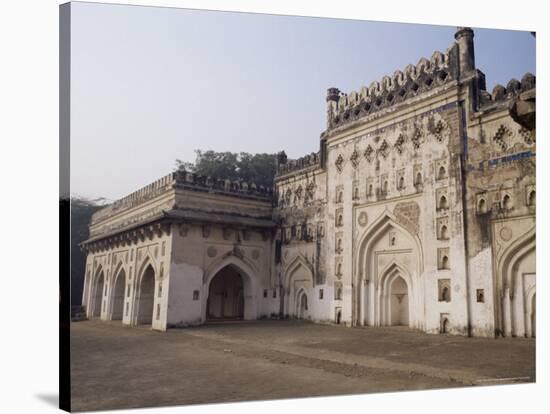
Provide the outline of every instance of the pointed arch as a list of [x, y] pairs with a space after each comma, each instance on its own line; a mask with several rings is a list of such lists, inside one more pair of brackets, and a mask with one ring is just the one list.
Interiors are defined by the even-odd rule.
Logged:
[[354, 279], [358, 281], [363, 278], [369, 276], [366, 267], [368, 265], [366, 256], [370, 247], [377, 241], [379, 236], [387, 231], [389, 228], [394, 227], [408, 236], [413, 241], [417, 251], [417, 271], [419, 275], [422, 274], [424, 266], [423, 261], [423, 251], [421, 242], [418, 236], [412, 233], [397, 222], [396, 218], [390, 211], [386, 209], [366, 230], [359, 239], [354, 250]]
[[510, 288], [514, 287], [513, 280], [514, 269], [519, 261], [526, 255], [536, 248], [536, 229], [533, 227], [504, 249], [503, 253], [500, 255], [500, 259], [498, 263], [497, 277], [497, 281], [502, 289]]
[[[416, 280], [422, 274], [424, 269], [422, 244], [418, 236], [399, 224], [395, 216], [387, 209], [363, 232], [354, 248], [353, 277], [352, 298], [353, 296], [352, 319], [354, 324], [373, 324], [378, 327], [384, 320], [380, 306], [386, 306], [382, 295], [388, 290], [388, 286], [384, 286], [388, 274], [392, 274], [391, 270], [399, 269], [401, 274], [403, 274], [409, 290], [409, 309], [423, 308], [421, 291], [415, 288]], [[414, 259], [414, 264], [407, 266], [395, 260], [381, 269], [375, 269], [376, 257], [375, 248], [383, 237], [393, 229], [407, 238], [409, 248], [399, 253], [411, 254]], [[424, 321], [421, 313], [409, 312], [409, 326], [423, 329]]]
[[154, 267], [151, 260], [144, 260], [140, 268], [140, 272], [136, 281], [135, 302], [135, 323], [138, 324], [152, 325], [153, 321], [153, 312], [155, 300], [155, 286], [157, 278], [157, 273]]
[[411, 321], [414, 320], [414, 308], [412, 298], [415, 297], [413, 290], [414, 285], [411, 276], [405, 266], [396, 260], [392, 260], [389, 264], [385, 266], [381, 272], [380, 284], [380, 288], [378, 292], [379, 297], [376, 317], [379, 325], [393, 325], [394, 317], [392, 307], [392, 301], [393, 285], [396, 280], [401, 279], [405, 282], [407, 289], [406, 297], [407, 317], [407, 325], [410, 326], [412, 325]]
[[[301, 295], [307, 295], [310, 301], [313, 296], [312, 290], [315, 285], [315, 280], [313, 268], [307, 259], [302, 254], [298, 254], [288, 262], [284, 269], [283, 278], [284, 298], [283, 307], [285, 315], [296, 317], [300, 316], [300, 305]], [[302, 276], [298, 281], [294, 276], [298, 274]]]
[[284, 271], [283, 287], [286, 289], [290, 289], [291, 278], [300, 267], [303, 267], [306, 271], [311, 279], [312, 286], [315, 286], [315, 280], [313, 268], [312, 266], [302, 254], [298, 254], [285, 266]]
[[202, 295], [203, 299], [201, 305], [201, 318], [203, 323], [206, 322], [208, 297], [211, 283], [215, 276], [224, 269], [229, 267], [238, 272], [242, 279], [243, 285], [244, 307], [244, 319], [249, 320], [256, 319], [257, 315], [257, 294], [258, 284], [255, 270], [244, 257], [240, 257], [233, 255], [227, 255], [219, 260], [214, 261], [205, 271], [203, 275], [203, 288]]
[[254, 275], [257, 273], [257, 269], [254, 263], [245, 256], [241, 257], [237, 256], [233, 254], [229, 254], [220, 257], [213, 261], [205, 270], [203, 274], [203, 284], [209, 284], [211, 280], [220, 270], [229, 265], [233, 265], [248, 275]]
[[113, 274], [112, 282], [112, 286], [110, 296], [110, 320], [122, 320], [123, 318], [125, 295], [127, 279], [127, 274], [125, 268], [120, 263], [116, 270]]
[[113, 278], [112, 278], [113, 280], [112, 281], [114, 287], [114, 278], [115, 280], [117, 276], [121, 269], [122, 268], [124, 267], [123, 261], [121, 260], [119, 260], [117, 264], [114, 268], [114, 271], [112, 272]]
[[506, 336], [510, 336], [523, 335], [527, 324], [525, 320], [525, 314], [521, 318], [520, 313], [526, 311], [524, 291], [516, 292], [517, 285], [516, 281], [519, 267], [525, 258], [534, 253], [536, 249], [536, 229], [533, 225], [531, 229], [524, 233], [503, 250], [496, 261], [495, 272], [495, 294], [494, 298], [495, 304], [495, 308], [496, 332]]
[[525, 320], [526, 327], [525, 337], [536, 337], [536, 286], [532, 286], [526, 293], [525, 298], [525, 315], [526, 321]]
[[94, 274], [92, 282], [92, 291], [89, 315], [93, 317], [101, 317], [103, 310], [103, 304], [104, 290], [106, 285], [106, 281], [105, 272], [102, 265], [99, 265]]
[[295, 315], [300, 319], [309, 319], [310, 312], [308, 302], [309, 301], [307, 293], [303, 287], [297, 290], [294, 301], [296, 309], [295, 310]]
[[155, 280], [157, 277], [157, 272], [156, 263], [152, 257], [148, 254], [143, 260], [139, 267], [137, 273], [136, 271], [137, 279], [136, 277], [138, 286], [139, 285], [145, 272], [145, 271], [149, 265], [151, 266], [155, 274]]

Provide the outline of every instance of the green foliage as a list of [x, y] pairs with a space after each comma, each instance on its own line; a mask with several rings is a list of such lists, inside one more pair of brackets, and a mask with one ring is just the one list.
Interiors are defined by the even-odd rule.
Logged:
[[86, 255], [80, 250], [79, 243], [85, 240], [89, 237], [89, 225], [92, 214], [104, 206], [96, 204], [98, 200], [93, 201], [82, 198], [73, 197], [71, 200], [71, 254], [71, 304], [74, 306], [81, 304], [85, 270]]
[[244, 152], [238, 153], [195, 150], [196, 156], [195, 162], [184, 162], [178, 159], [176, 161], [176, 168], [219, 179], [224, 179], [252, 181], [259, 185], [263, 185], [269, 187], [273, 186], [273, 181], [276, 170], [276, 163], [277, 155], [264, 153], [254, 154]]

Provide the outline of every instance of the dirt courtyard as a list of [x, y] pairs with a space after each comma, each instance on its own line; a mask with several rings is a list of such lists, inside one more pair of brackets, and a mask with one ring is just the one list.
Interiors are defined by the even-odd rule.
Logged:
[[142, 328], [126, 328], [115, 322], [86, 321], [71, 324], [71, 353], [72, 410], [77, 411], [177, 405], [365, 393], [524, 382], [533, 382], [535, 378], [535, 343], [533, 339], [513, 338], [485, 339], [426, 334], [400, 327], [384, 328], [351, 328], [321, 325], [296, 321], [265, 321], [223, 324], [157, 332]]

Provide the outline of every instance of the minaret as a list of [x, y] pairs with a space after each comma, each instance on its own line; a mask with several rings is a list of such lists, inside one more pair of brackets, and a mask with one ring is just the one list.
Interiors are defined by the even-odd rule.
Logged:
[[332, 87], [327, 89], [327, 94], [326, 98], [327, 106], [327, 129], [330, 128], [333, 115], [337, 106], [340, 95], [340, 89]]
[[455, 34], [455, 39], [458, 45], [459, 67], [459, 73], [461, 78], [467, 77], [475, 71], [475, 64], [474, 41], [473, 42], [474, 34], [472, 29], [468, 27], [457, 27], [457, 30]]

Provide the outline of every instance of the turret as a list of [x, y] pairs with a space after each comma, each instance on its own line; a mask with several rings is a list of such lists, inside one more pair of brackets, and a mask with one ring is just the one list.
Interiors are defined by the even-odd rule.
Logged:
[[461, 79], [472, 74], [475, 70], [475, 64], [474, 41], [473, 42], [474, 34], [472, 29], [468, 27], [458, 27], [454, 37], [458, 46], [459, 68], [459, 75]]
[[327, 94], [326, 98], [327, 106], [327, 129], [330, 128], [331, 122], [332, 117], [336, 110], [340, 95], [340, 89], [332, 87], [327, 89]]

